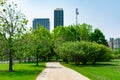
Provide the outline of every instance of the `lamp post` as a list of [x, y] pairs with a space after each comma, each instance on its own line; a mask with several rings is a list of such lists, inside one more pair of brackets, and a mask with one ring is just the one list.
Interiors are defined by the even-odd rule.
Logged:
[[76, 13], [75, 11], [76, 15], [76, 27], [77, 25], [78, 19], [77, 19], [79, 14], [78, 9], [77, 7], [76, 9]]
[[78, 9], [77, 7], [75, 12], [76, 14], [76, 42], [77, 40], [77, 31], [78, 19], [79, 11], [78, 13]]

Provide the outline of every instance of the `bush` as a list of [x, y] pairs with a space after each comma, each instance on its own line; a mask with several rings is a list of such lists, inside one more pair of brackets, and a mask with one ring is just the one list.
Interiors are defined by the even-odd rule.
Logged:
[[60, 45], [56, 48], [56, 53], [61, 56], [61, 58], [65, 59], [65, 62], [66, 60], [68, 64], [68, 61], [72, 59], [73, 62], [74, 60], [75, 64], [79, 65], [80, 62], [82, 62], [82, 64], [87, 64], [87, 62], [92, 62], [90, 63], [94, 64], [99, 61], [109, 61], [112, 57], [113, 55], [111, 49], [110, 49], [107, 47], [103, 45], [95, 43], [96, 42], [92, 42], [80, 41], [81, 42], [75, 41], [77, 42], [65, 42]]

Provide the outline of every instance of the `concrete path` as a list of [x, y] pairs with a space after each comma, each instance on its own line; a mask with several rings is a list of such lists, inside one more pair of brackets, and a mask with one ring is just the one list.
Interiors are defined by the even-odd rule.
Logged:
[[71, 69], [65, 67], [60, 64], [58, 63], [60, 62], [49, 62], [47, 63], [46, 64], [46, 69], [41, 73], [40, 73], [36, 79], [37, 80], [89, 80], [89, 79], [75, 71]]

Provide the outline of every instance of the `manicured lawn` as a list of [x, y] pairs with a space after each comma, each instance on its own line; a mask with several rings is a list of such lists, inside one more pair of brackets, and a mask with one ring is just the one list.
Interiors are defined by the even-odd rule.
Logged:
[[92, 80], [120, 80], [120, 60], [113, 60], [110, 62], [100, 62], [96, 64], [98, 65], [83, 65], [77, 66], [72, 63], [67, 64], [63, 63], [60, 64], [63, 64], [65, 66], [66, 66], [73, 69], [78, 72], [86, 76]]
[[5, 64], [1, 63], [0, 64], [0, 80], [35, 80], [37, 76], [45, 67], [45, 63], [38, 63], [41, 65], [37, 67], [36, 68], [35, 63], [24, 63], [18, 64], [20, 63], [14, 63], [14, 67], [13, 65], [14, 69], [14, 72], [10, 72], [6, 71], [8, 70], [8, 64], [4, 63]]

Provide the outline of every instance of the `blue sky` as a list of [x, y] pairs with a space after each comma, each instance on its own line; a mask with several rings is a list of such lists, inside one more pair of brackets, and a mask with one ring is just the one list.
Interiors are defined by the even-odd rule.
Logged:
[[55, 8], [63, 8], [64, 12], [65, 26], [73, 24], [75, 24], [75, 9], [78, 8], [79, 10], [78, 22], [81, 24], [81, 23], [85, 23], [90, 24], [94, 27], [92, 28], [99, 28], [104, 34], [107, 39], [111, 38], [109, 37], [113, 37], [115, 38], [120, 37], [120, 0], [12, 0], [16, 3], [17, 3], [22, 12], [24, 13], [29, 21], [28, 26], [31, 27], [32, 27], [32, 20], [35, 18], [50, 18], [51, 28], [52, 31], [53, 29], [53, 18], [54, 12], [53, 12]]

